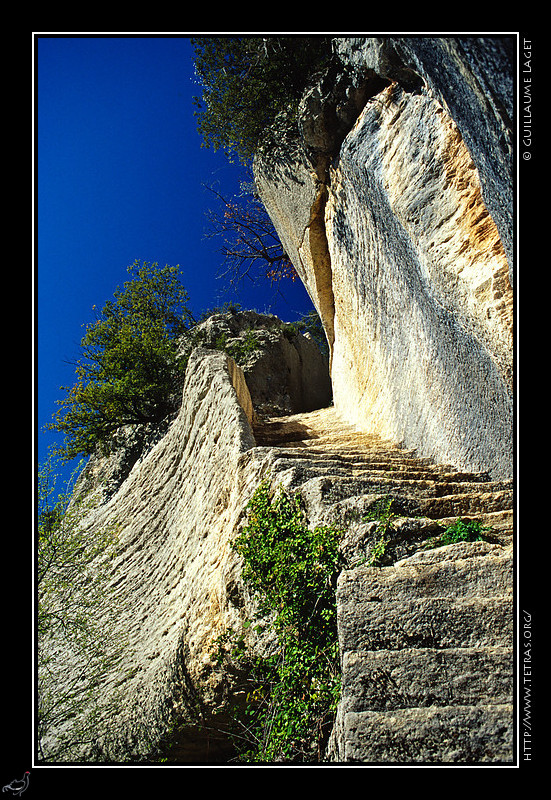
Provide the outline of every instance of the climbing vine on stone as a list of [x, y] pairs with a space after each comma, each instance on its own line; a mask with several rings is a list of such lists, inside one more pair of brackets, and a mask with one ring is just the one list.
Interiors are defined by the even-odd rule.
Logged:
[[340, 690], [335, 591], [338, 568], [338, 545], [341, 532], [332, 526], [308, 527], [300, 494], [292, 495], [280, 488], [274, 492], [266, 481], [257, 490], [248, 507], [248, 523], [233, 545], [244, 561], [243, 578], [259, 599], [260, 615], [270, 615], [280, 645], [271, 656], [253, 659], [249, 675], [250, 687], [243, 728], [247, 733], [240, 759], [249, 762], [315, 762], [323, 759], [323, 752], [333, 721]]

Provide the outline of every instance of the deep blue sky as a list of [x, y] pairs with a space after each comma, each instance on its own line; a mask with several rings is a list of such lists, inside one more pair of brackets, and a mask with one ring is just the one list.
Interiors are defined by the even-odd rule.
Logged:
[[136, 260], [180, 265], [191, 306], [196, 314], [225, 300], [240, 302], [243, 307], [272, 312], [290, 322], [313, 307], [302, 285], [287, 282], [281, 286], [285, 301], [270, 287], [243, 282], [237, 295], [225, 293], [226, 284], [216, 277], [222, 266], [219, 241], [205, 238], [208, 223], [204, 213], [217, 205], [213, 196], [203, 185], [214, 185], [228, 197], [238, 192], [243, 173], [239, 166], [230, 164], [223, 153], [202, 148], [193, 113], [192, 97], [201, 93], [194, 75], [191, 43], [187, 37], [45, 37], [36, 38], [35, 70], [36, 128], [36, 285], [37, 443], [39, 463], [44, 460], [48, 446], [63, 437], [42, 431], [57, 408], [55, 401], [64, 395], [59, 386], [74, 384], [74, 366], [66, 362], [77, 359], [84, 325], [94, 319], [92, 306], [101, 308], [128, 276], [125, 268]]

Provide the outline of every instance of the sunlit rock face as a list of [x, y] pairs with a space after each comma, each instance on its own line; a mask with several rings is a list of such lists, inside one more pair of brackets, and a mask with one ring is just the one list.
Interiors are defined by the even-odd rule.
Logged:
[[[464, 469], [485, 470], [496, 476], [512, 475], [513, 355], [513, 298], [511, 282], [512, 191], [508, 85], [507, 52], [501, 42], [445, 39], [340, 39], [336, 44], [349, 83], [340, 77], [339, 91], [319, 85], [306, 94], [301, 107], [302, 142], [287, 163], [256, 164], [257, 188], [292, 259], [323, 320], [331, 350], [331, 373], [335, 406], [344, 418], [364, 429], [420, 449], [421, 453]], [[357, 118], [345, 136], [341, 125], [355, 106]]]
[[[204, 323], [198, 345], [189, 355], [179, 410], [160, 433], [156, 430], [140, 436], [136, 431], [123, 431], [112, 453], [92, 456], [75, 489], [75, 496], [85, 496], [90, 506], [81, 524], [91, 542], [100, 531], [114, 529], [118, 536], [103, 600], [114, 617], [112, 640], [98, 642], [107, 665], [99, 683], [89, 688], [89, 701], [81, 703], [73, 719], [53, 724], [41, 748], [47, 760], [55, 760], [60, 752], [68, 761], [138, 761], [151, 757], [164, 742], [174, 721], [194, 727], [185, 747], [197, 740], [197, 746], [184, 759], [211, 757], [214, 744], [208, 734], [203, 742], [201, 728], [223, 701], [229, 676], [216, 662], [217, 639], [228, 631], [239, 632], [252, 609], [241, 579], [241, 562], [231, 544], [246, 516], [246, 504], [271, 467], [271, 448], [257, 446], [256, 431], [270, 411], [277, 419], [295, 409], [302, 411], [331, 402], [327, 362], [312, 338], [288, 331], [276, 317], [247, 312], [214, 316]], [[75, 653], [65, 650], [56, 692], [65, 697], [77, 678], [85, 681], [86, 672]], [[241, 357], [242, 368], [228, 353], [211, 346], [221, 339]], [[255, 637], [255, 646], [260, 653], [265, 643]], [[88, 733], [82, 738], [75, 733], [81, 727]], [[222, 750], [229, 744], [223, 737]]]
[[[225, 353], [197, 348], [189, 360], [180, 411], [161, 440], [135, 465], [111, 498], [93, 508], [82, 522], [90, 538], [107, 526], [117, 525], [117, 548], [111, 569], [112, 579], [106, 590], [109, 605], [117, 609], [117, 635], [125, 640], [120, 657], [106, 673], [100, 686], [92, 688], [92, 697], [97, 706], [93, 741], [72, 746], [71, 761], [118, 761], [139, 760], [154, 749], [175, 714], [185, 717], [199, 714], [196, 688], [218, 635], [239, 619], [240, 610], [226, 599], [239, 576], [237, 561], [229, 542], [246, 501], [258, 483], [258, 475], [238, 468], [239, 461], [255, 444], [245, 409], [238, 400], [246, 394], [242, 373]], [[54, 729], [44, 747], [47, 758], [56, 753], [63, 730]], [[217, 691], [217, 676], [212, 669], [204, 685], [205, 696]], [[77, 667], [66, 654], [67, 679], [72, 681]], [[101, 642], [108, 658], [114, 642]], [[67, 691], [62, 684], [57, 691]]]
[[[263, 478], [302, 493], [309, 523], [345, 526], [342, 554], [348, 562], [336, 588], [344, 689], [332, 742], [332, 757], [338, 761], [509, 761], [512, 750], [512, 616], [511, 591], [513, 364], [510, 84], [506, 48], [491, 39], [337, 39], [341, 70], [308, 91], [301, 105], [301, 139], [291, 152], [273, 153], [270, 163], [255, 163], [256, 186], [282, 241], [322, 319], [330, 349], [331, 384], [323, 356], [306, 337], [289, 337], [278, 321], [251, 312], [206, 322], [188, 361], [179, 409], [159, 430], [122, 432], [120, 448], [108, 457], [91, 459], [78, 487], [98, 499], [83, 524], [89, 537], [114, 524], [119, 534], [106, 601], [114, 607], [122, 649], [115, 664], [92, 689], [95, 698], [93, 740], [82, 744], [77, 761], [139, 761], [154, 758], [175, 723], [186, 724], [174, 759], [204, 761], [213, 754], [212, 722], [231, 682], [214, 658], [218, 640], [229, 631], [243, 636], [256, 653], [271, 642], [254, 640], [254, 626], [247, 626], [253, 607], [232, 542], [246, 519], [246, 505]], [[458, 544], [425, 553], [425, 539], [460, 517], [476, 518], [494, 530], [492, 543]], [[394, 500], [398, 514], [384, 569], [364, 564], [378, 538], [378, 523], [364, 520], [383, 492]], [[64, 651], [67, 681], [82, 672]], [[242, 362], [216, 349], [221, 337]], [[390, 691], [384, 688], [390, 669], [396, 680]], [[107, 657], [116, 643], [104, 642]]]

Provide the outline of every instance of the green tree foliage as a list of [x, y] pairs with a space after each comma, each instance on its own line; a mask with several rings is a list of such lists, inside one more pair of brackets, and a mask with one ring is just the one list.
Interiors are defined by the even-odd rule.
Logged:
[[96, 735], [95, 723], [102, 703], [101, 681], [113, 660], [118, 658], [123, 644], [115, 634], [115, 626], [120, 607], [109, 588], [109, 581], [113, 574], [112, 561], [117, 543], [117, 527], [113, 524], [91, 534], [82, 525], [90, 504], [83, 498], [71, 501], [70, 480], [64, 492], [58, 495], [54, 459], [50, 458], [39, 470], [37, 485], [37, 554], [36, 577], [37, 609], [37, 726], [39, 759], [46, 761], [71, 761], [82, 744], [93, 745]]
[[249, 36], [239, 37], [193, 37], [196, 73], [202, 84], [202, 98], [193, 98], [197, 108], [198, 128], [205, 146], [224, 149], [230, 158], [235, 154], [244, 163], [253, 156], [270, 126], [281, 111], [295, 116], [299, 100], [312, 74], [323, 66], [331, 52], [330, 38], [325, 36], [273, 36], [267, 37]]
[[176, 337], [186, 332], [193, 320], [187, 307], [188, 295], [179, 280], [179, 268], [137, 261], [127, 269], [133, 278], [124, 283], [123, 289], [116, 289], [113, 301], [107, 302], [95, 322], [88, 325], [85, 336], [81, 339], [82, 356], [76, 363], [77, 380], [72, 388], [61, 387], [69, 394], [59, 402], [60, 407], [50, 428], [64, 432], [67, 437], [59, 453], [67, 460], [81, 454], [90, 455], [121, 426], [161, 421], [171, 410], [171, 397], [174, 387], [174, 376], [178, 369]]

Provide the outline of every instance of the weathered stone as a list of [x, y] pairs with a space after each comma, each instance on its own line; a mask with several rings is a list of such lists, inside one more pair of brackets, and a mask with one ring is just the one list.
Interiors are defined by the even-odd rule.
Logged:
[[[239, 632], [252, 607], [241, 582], [240, 561], [230, 545], [243, 519], [246, 504], [270, 468], [269, 448], [257, 447], [253, 429], [259, 422], [245, 373], [235, 360], [221, 350], [196, 347], [189, 357], [180, 410], [157, 442], [147, 439], [145, 451], [139, 452], [141, 437], [125, 431], [128, 453], [120, 446], [109, 455], [91, 458], [77, 489], [79, 495], [87, 493], [94, 506], [82, 523], [88, 537], [110, 525], [118, 525], [117, 555], [112, 565], [113, 577], [106, 594], [117, 611], [117, 641], [125, 640], [123, 655], [109, 671], [96, 697], [99, 706], [93, 742], [86, 743], [71, 759], [128, 761], [150, 757], [174, 719], [208, 743], [199, 730], [205, 714], [213, 714], [226, 692], [228, 677], [215, 663], [216, 639], [228, 630]], [[283, 397], [299, 404], [311, 404], [320, 386], [328, 387], [327, 366], [314, 342], [300, 335], [287, 339], [277, 318], [263, 319], [251, 312], [239, 321], [211, 327], [217, 338], [231, 332], [233, 342], [242, 345], [244, 332], [256, 324], [257, 343], [243, 364], [257, 382], [251, 382], [257, 403], [263, 402], [262, 380], [270, 408], [281, 414]], [[55, 729], [42, 744], [46, 755], [56, 737]], [[262, 362], [265, 355], [270, 365], [279, 358], [278, 370], [271, 373]], [[71, 657], [67, 653], [67, 680], [72, 680]], [[254, 644], [259, 653], [266, 644], [257, 639]], [[107, 657], [112, 645], [105, 643]]]
[[[510, 475], [511, 429], [512, 307], [510, 291], [506, 292], [508, 267], [495, 227], [481, 201], [474, 167], [453, 126], [432, 100], [389, 89], [370, 102], [343, 146], [337, 168], [333, 173], [326, 215], [335, 307], [332, 375], [336, 407], [348, 418], [388, 438], [416, 446], [424, 453], [469, 469], [489, 469], [494, 475]], [[407, 325], [401, 324], [407, 308]]]
[[496, 477], [512, 476], [512, 293], [510, 273], [512, 230], [511, 91], [507, 43], [490, 40], [442, 38], [395, 39], [391, 37], [337, 40], [344, 71], [354, 75], [342, 81], [344, 101], [350, 86], [372, 86], [364, 92], [365, 106], [345, 139], [339, 135], [331, 164], [323, 153], [323, 169], [311, 154], [328, 148], [332, 135], [321, 109], [325, 99], [331, 119], [338, 100], [324, 87], [309, 90], [302, 107], [303, 144], [285, 164], [255, 163], [256, 186], [284, 245], [320, 314], [331, 349], [331, 372], [335, 405], [342, 417], [370, 432], [418, 449], [424, 455], [469, 471], [487, 470]]
[[342, 664], [342, 693], [330, 750], [332, 759], [343, 762], [511, 762], [513, 758], [513, 572], [511, 551], [483, 541], [423, 550], [386, 568], [358, 567], [340, 574], [338, 587], [339, 641]]
[[327, 406], [331, 403], [332, 391], [327, 360], [311, 336], [294, 333], [291, 325], [286, 326], [275, 316], [246, 310], [242, 311], [215, 314], [197, 326], [182, 344], [183, 353], [198, 343], [205, 347], [224, 350], [234, 355], [243, 371], [249, 394], [257, 416], [275, 415], [306, 411]]
[[[217, 676], [214, 668], [202, 679], [216, 637], [228, 627], [239, 626], [241, 611], [228, 598], [228, 588], [239, 581], [238, 561], [229, 544], [246, 501], [258, 484], [255, 464], [249, 461], [244, 472], [238, 469], [239, 457], [256, 445], [246, 413], [238, 401], [234, 385], [237, 368], [224, 353], [198, 349], [190, 356], [181, 409], [165, 436], [133, 468], [114, 496], [96, 508], [84, 522], [91, 538], [96, 530], [115, 522], [119, 524], [118, 554], [113, 567], [112, 601], [120, 606], [119, 626], [127, 642], [118, 671], [109, 673], [101, 690], [101, 704], [106, 706], [123, 681], [124, 700], [119, 706], [119, 717], [98, 720], [95, 746], [105, 758], [123, 761], [143, 757], [153, 749], [177, 711], [185, 718], [197, 719], [196, 686], [202, 685], [201, 701], [217, 693]], [[85, 761], [90, 754], [84, 746], [80, 757]], [[243, 382], [237, 385], [243, 398]]]
[[500, 646], [477, 647], [388, 649], [369, 653], [353, 651], [344, 654], [343, 670], [347, 676], [348, 701], [347, 712], [368, 710], [385, 711], [399, 709], [457, 705], [462, 706], [496, 704], [509, 705], [513, 694], [513, 678], [511, 668], [511, 648]]
[[354, 75], [356, 83], [369, 71], [400, 85], [407, 91], [430, 94], [450, 114], [474, 160], [479, 175], [485, 204], [496, 223], [509, 262], [511, 284], [513, 276], [513, 225], [514, 201], [512, 189], [513, 169], [515, 37], [505, 35], [485, 37], [463, 36], [442, 36], [335, 38], [335, 50]]
[[445, 763], [470, 763], [474, 764], [495, 763], [509, 763], [513, 761], [513, 705], [495, 705], [416, 708], [387, 712], [351, 712], [345, 715], [342, 740], [346, 743], [341, 761], [348, 763], [424, 763], [428, 764]]

